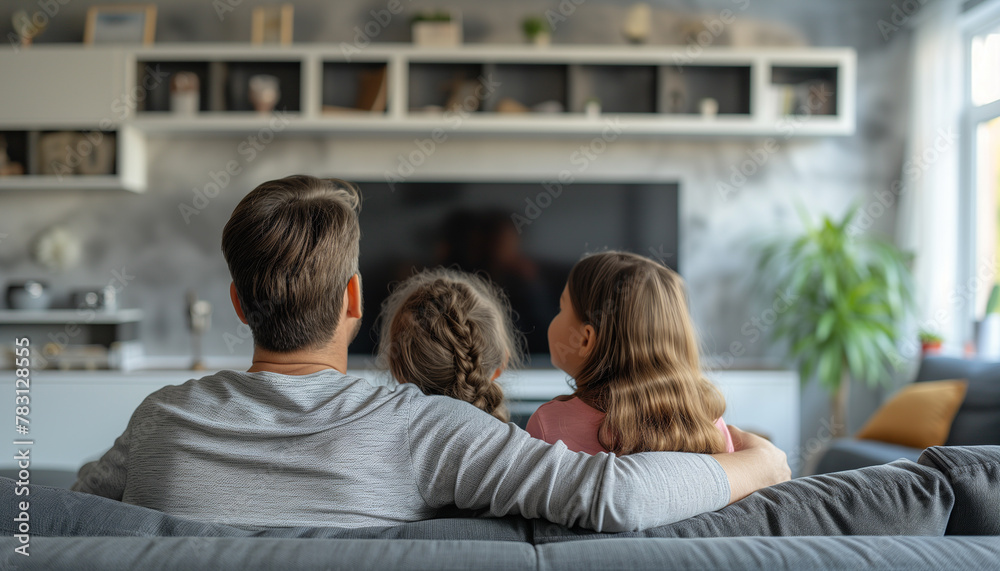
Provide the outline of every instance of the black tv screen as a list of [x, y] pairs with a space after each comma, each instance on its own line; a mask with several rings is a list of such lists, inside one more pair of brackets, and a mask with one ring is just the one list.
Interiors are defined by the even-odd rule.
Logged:
[[[559, 187], [523, 182], [410, 182], [406, 183], [358, 182], [362, 193], [360, 263], [364, 301], [364, 323], [351, 347], [352, 354], [371, 355], [376, 350], [376, 318], [391, 285], [424, 268], [443, 266], [484, 273], [507, 292], [514, 312], [516, 326], [525, 334], [529, 354], [547, 354], [547, 327], [558, 311], [558, 300], [572, 265], [586, 253], [609, 249], [627, 250], [652, 257], [677, 270], [679, 189], [674, 183], [575, 183]], [[535, 363], [545, 366], [547, 357]]]

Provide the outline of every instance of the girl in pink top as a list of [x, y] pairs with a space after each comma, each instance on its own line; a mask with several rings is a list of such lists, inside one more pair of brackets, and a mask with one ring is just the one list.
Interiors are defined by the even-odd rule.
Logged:
[[647, 451], [682, 451], [709, 454], [735, 450], [730, 434], [721, 417], [726, 405], [723, 396], [701, 373], [696, 337], [686, 305], [686, 296], [681, 278], [669, 268], [641, 256], [624, 252], [605, 252], [584, 257], [571, 271], [560, 301], [560, 312], [549, 325], [548, 336], [552, 363], [575, 379], [576, 390], [571, 396], [558, 398], [539, 407], [526, 426], [531, 435], [551, 443], [561, 440], [572, 450], [590, 453], [611, 452], [621, 455]]

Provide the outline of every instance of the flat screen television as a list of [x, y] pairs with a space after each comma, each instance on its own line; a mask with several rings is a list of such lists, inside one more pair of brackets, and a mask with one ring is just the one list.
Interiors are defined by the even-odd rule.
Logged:
[[571, 267], [583, 254], [608, 249], [627, 250], [658, 259], [677, 271], [679, 231], [679, 189], [676, 183], [614, 182], [585, 182], [547, 189], [538, 182], [417, 182], [395, 183], [359, 181], [362, 194], [360, 262], [364, 302], [364, 322], [350, 350], [357, 357], [373, 355], [378, 339], [374, 328], [381, 305], [393, 285], [419, 269], [443, 266], [484, 273], [507, 292], [515, 315], [515, 325], [525, 334], [528, 350], [536, 367], [548, 365], [547, 327], [558, 310], [558, 300]]

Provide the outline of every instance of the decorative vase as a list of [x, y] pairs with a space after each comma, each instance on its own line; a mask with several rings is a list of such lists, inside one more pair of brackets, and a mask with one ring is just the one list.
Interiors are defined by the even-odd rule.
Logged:
[[544, 31], [535, 34], [530, 40], [531, 44], [538, 47], [543, 47], [551, 45], [551, 35], [548, 31]]
[[171, 95], [170, 104], [172, 112], [177, 114], [192, 115], [198, 113], [200, 106], [200, 92], [198, 76], [194, 73], [190, 72], [177, 72], [172, 76], [170, 85]]
[[273, 111], [280, 97], [280, 83], [277, 77], [270, 75], [261, 74], [250, 77], [249, 82], [249, 90], [248, 97], [257, 112], [262, 113], [269, 113]]
[[699, 105], [701, 116], [705, 119], [714, 119], [718, 113], [718, 102], [712, 98], [705, 98], [700, 100]]
[[419, 46], [442, 47], [457, 47], [463, 43], [461, 19], [453, 19], [449, 21], [417, 21], [412, 24], [411, 30], [414, 44]]

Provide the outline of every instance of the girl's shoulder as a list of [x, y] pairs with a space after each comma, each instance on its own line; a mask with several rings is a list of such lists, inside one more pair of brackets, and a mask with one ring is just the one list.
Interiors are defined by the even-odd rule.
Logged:
[[603, 418], [604, 414], [586, 403], [577, 397], [571, 395], [565, 396], [565, 395], [549, 401], [539, 406], [538, 412], [553, 414], [572, 414], [575, 416], [589, 416]]

